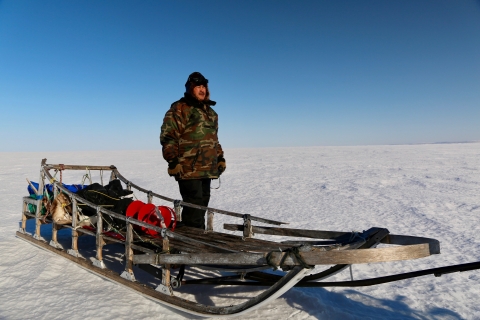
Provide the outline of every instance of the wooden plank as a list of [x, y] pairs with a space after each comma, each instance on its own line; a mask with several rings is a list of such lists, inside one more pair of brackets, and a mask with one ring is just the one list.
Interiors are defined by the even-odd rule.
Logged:
[[108, 166], [88, 165], [72, 165], [52, 164], [48, 164], [44, 165], [44, 168], [48, 170], [52, 169], [57, 170], [112, 170], [112, 166]]
[[[257, 234], [276, 235], [281, 236], [302, 237], [320, 239], [332, 239], [352, 233], [348, 232], [326, 231], [287, 228], [271, 227], [263, 227], [253, 226], [253, 232]], [[243, 225], [231, 224], [224, 224], [224, 229], [234, 231], [239, 231], [243, 232]]]
[[78, 240], [79, 232], [78, 232], [76, 227], [77, 219], [77, 206], [76, 199], [74, 198], [71, 199], [72, 205], [72, 233], [71, 231], [72, 236], [72, 240], [71, 249], [77, 252], [78, 250]]
[[433, 254], [440, 254], [440, 243], [438, 240], [430, 238], [411, 236], [400, 235], [388, 234], [380, 243], [390, 244], [401, 245], [407, 245], [424, 243], [428, 243], [430, 247], [430, 252]]
[[243, 238], [240, 236], [216, 232], [211, 232], [205, 233], [203, 230], [189, 227], [183, 227], [176, 230], [173, 234], [179, 234], [194, 241], [208, 242], [208, 243], [220, 248], [223, 248], [230, 251], [246, 251], [265, 252], [282, 249], [287, 249], [292, 246], [271, 241], [252, 238]]
[[[176, 264], [199, 265], [205, 264], [218, 265], [271, 265], [278, 266], [283, 259], [282, 265], [291, 266], [300, 265], [292, 255], [284, 252], [258, 253], [242, 253], [210, 253], [188, 254], [168, 254], [170, 255], [158, 254], [156, 256], [148, 255], [136, 255], [133, 259], [135, 264]], [[350, 264], [359, 264], [416, 259], [429, 256], [430, 252], [428, 244], [418, 244], [396, 247], [339, 251], [335, 250], [327, 251], [321, 251], [299, 252], [299, 255], [306, 264], [311, 265]]]
[[213, 224], [214, 216], [214, 212], [210, 210], [208, 210], [207, 213], [207, 223], [206, 230], [209, 231], [213, 231]]
[[25, 198], [24, 196], [24, 201], [22, 201], [22, 214], [21, 223], [21, 227], [20, 227], [23, 232], [25, 232], [26, 226], [26, 224], [28, 217], [26, 213], [28, 212], [28, 204], [29, 203], [25, 202]]
[[[36, 218], [35, 230], [35, 234], [37, 238], [37, 239], [41, 239], [40, 229], [41, 223], [42, 225], [41, 218], [42, 201], [39, 201], [37, 206], [36, 207], [35, 220]], [[40, 169], [39, 187], [38, 189], [41, 194], [42, 195], [43, 195], [44, 183], [45, 173], [41, 170]], [[42, 159], [42, 165], [44, 162], [43, 161]]]
[[133, 255], [134, 257], [133, 251], [131, 246], [133, 238], [133, 226], [129, 223], [127, 223], [127, 228], [125, 246], [125, 258], [126, 262], [125, 269], [126, 272], [131, 274], [133, 271]]
[[99, 262], [103, 260], [103, 256], [102, 251], [103, 253], [103, 247], [105, 244], [102, 234], [103, 228], [103, 223], [102, 214], [98, 206], [97, 209], [97, 213], [96, 234], [96, 252], [97, 250], [96, 258]]

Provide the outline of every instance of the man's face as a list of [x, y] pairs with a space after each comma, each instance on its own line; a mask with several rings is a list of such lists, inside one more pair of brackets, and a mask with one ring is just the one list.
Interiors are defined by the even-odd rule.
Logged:
[[193, 95], [197, 100], [201, 101], [205, 100], [206, 92], [206, 87], [203, 85], [198, 85], [193, 88]]

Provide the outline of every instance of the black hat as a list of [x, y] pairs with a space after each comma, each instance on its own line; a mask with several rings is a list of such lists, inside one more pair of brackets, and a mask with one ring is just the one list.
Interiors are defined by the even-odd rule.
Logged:
[[190, 83], [194, 85], [195, 86], [202, 85], [206, 86], [208, 83], [208, 79], [207, 79], [199, 72], [194, 72], [190, 74], [185, 84], [186, 89], [188, 90]]

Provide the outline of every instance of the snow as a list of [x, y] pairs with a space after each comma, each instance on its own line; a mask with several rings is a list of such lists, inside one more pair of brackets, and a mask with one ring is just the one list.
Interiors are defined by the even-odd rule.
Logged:
[[[353, 265], [354, 279], [362, 279], [480, 260], [480, 143], [457, 144], [243, 149], [226, 149], [227, 169], [221, 180], [221, 189], [212, 190], [211, 207], [291, 222], [287, 227], [342, 231], [361, 231], [373, 227], [386, 227], [391, 233], [435, 238], [441, 241], [441, 254], [413, 261]], [[166, 174], [166, 165], [159, 150], [142, 151], [13, 153], [0, 153], [0, 200], [3, 218], [0, 224], [0, 319], [159, 319], [184, 319], [193, 317], [147, 299], [125, 288], [97, 276], [60, 257], [37, 248], [15, 236], [21, 216], [21, 198], [27, 194], [27, 179], [38, 181], [41, 158], [47, 158], [49, 163], [104, 165], [114, 164], [124, 176], [143, 187], [172, 198], [180, 198], [176, 182]], [[294, 288], [276, 300], [246, 316], [253, 319], [480, 319], [480, 272], [476, 271], [447, 274], [440, 277], [428, 276], [362, 288]], [[203, 303], [237, 304], [246, 297], [258, 294], [258, 288], [219, 287], [216, 296], [207, 296], [212, 289], [205, 287], [184, 289], [180, 294]], [[241, 223], [238, 219], [216, 214], [214, 230], [222, 230], [223, 223]], [[63, 180], [72, 183], [79, 183], [84, 172], [64, 173]], [[350, 280], [350, 272], [346, 269], [328, 280]], [[105, 254], [111, 261], [120, 260], [119, 253], [113, 250]], [[99, 181], [98, 172], [92, 175]]]

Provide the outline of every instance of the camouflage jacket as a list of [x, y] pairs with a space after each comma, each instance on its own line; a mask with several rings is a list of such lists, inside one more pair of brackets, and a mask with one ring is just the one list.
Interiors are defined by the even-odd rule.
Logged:
[[185, 97], [173, 103], [165, 115], [161, 128], [160, 139], [164, 159], [168, 162], [177, 160], [183, 166], [183, 173], [175, 178], [179, 180], [209, 178], [218, 178], [219, 174], [217, 166], [217, 158], [223, 155], [223, 151], [218, 141], [218, 114], [210, 107], [216, 103], [209, 100], [204, 103], [199, 101], [185, 93]]

